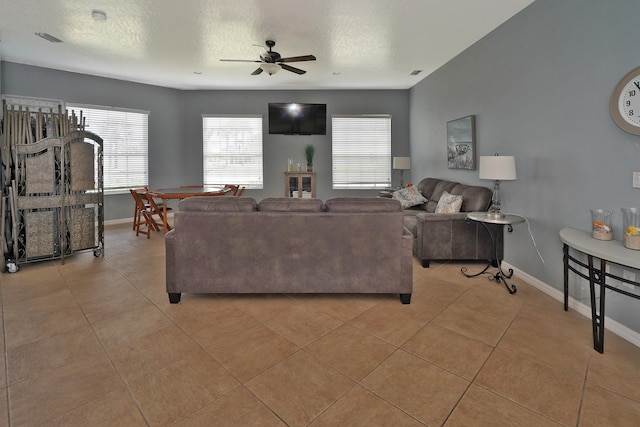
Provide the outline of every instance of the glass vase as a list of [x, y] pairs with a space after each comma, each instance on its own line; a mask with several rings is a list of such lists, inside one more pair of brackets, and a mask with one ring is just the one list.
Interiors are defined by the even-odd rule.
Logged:
[[592, 222], [592, 234], [593, 238], [600, 240], [612, 240], [612, 232], [611, 223], [613, 211], [604, 209], [595, 209], [591, 210]]
[[623, 242], [625, 247], [634, 250], [640, 250], [640, 208], [622, 208], [623, 224]]

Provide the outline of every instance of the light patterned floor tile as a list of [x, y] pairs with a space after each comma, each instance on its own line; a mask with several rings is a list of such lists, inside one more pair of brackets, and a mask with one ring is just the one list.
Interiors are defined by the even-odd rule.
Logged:
[[7, 357], [0, 383], [0, 426], [40, 425], [49, 426], [264, 426], [395, 425], [496, 426], [635, 426], [640, 416], [640, 348], [606, 330], [604, 355], [592, 350], [591, 321], [573, 310], [564, 313], [562, 304], [516, 277], [518, 293], [510, 296], [502, 286], [483, 277], [468, 279], [460, 273], [461, 267], [482, 268], [480, 263], [433, 262], [426, 270], [414, 259], [414, 290], [411, 305], [402, 305], [396, 295], [234, 295], [184, 294], [180, 305], [169, 304], [165, 287], [163, 234], [154, 232], [151, 239], [135, 236], [129, 223], [106, 226], [105, 258], [96, 258], [88, 251], [60, 260], [25, 264], [18, 273], [0, 276], [2, 351]]
[[423, 423], [429, 425], [441, 425], [446, 419], [466, 390], [470, 383], [434, 365], [408, 353], [399, 350], [380, 365], [370, 374], [361, 381], [361, 385]]

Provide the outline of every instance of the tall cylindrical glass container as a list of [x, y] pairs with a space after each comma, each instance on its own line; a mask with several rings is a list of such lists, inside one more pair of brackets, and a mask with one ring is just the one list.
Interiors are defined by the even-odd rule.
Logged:
[[640, 208], [622, 208], [623, 224], [623, 237], [624, 247], [635, 250], [640, 250]]
[[612, 240], [612, 232], [611, 223], [613, 211], [604, 209], [591, 209], [592, 223], [592, 234], [593, 238], [600, 240]]

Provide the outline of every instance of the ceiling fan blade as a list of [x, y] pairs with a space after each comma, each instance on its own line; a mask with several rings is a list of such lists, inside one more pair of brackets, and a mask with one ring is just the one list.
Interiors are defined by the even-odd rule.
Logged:
[[249, 62], [260, 63], [264, 61], [256, 60], [251, 60], [233, 59], [220, 59], [220, 61], [225, 62]]
[[301, 56], [293, 57], [281, 58], [276, 61], [278, 62], [294, 62], [311, 61], [315, 61], [316, 57], [313, 55], [305, 55]]
[[263, 69], [259, 67], [255, 71], [250, 74], [253, 75], [258, 75], [262, 73], [263, 71]]
[[282, 69], [301, 75], [306, 73], [306, 71], [301, 69], [290, 66], [286, 64], [279, 64]]

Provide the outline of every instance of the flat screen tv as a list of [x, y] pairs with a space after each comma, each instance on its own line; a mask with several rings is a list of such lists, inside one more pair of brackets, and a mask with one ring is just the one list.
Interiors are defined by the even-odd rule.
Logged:
[[269, 103], [269, 134], [304, 135], [326, 135], [326, 104], [292, 103]]

